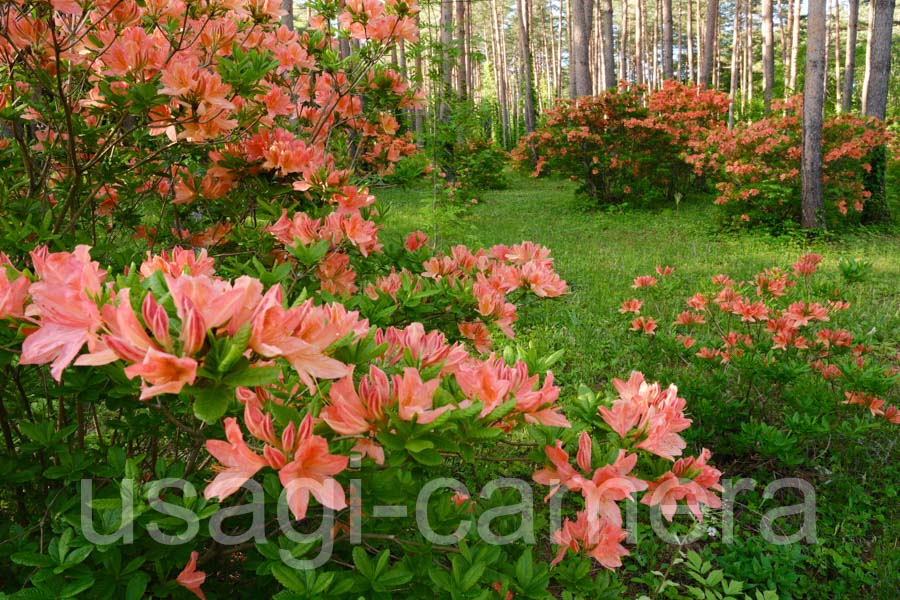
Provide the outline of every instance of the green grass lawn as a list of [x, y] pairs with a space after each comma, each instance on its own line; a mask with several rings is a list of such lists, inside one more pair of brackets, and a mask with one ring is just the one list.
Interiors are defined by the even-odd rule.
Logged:
[[[731, 448], [747, 416], [728, 417], [727, 389], [716, 388], [716, 379], [683, 364], [663, 366], [643, 350], [641, 335], [627, 331], [626, 319], [616, 311], [623, 300], [636, 296], [630, 286], [635, 275], [653, 274], [656, 264], [673, 266], [672, 293], [686, 298], [720, 272], [746, 279], [772, 265], [787, 268], [805, 251], [824, 255], [821, 279], [838, 288], [826, 290], [851, 302], [849, 318], [866, 343], [879, 345], [887, 355], [900, 351], [900, 236], [896, 230], [855, 230], [810, 240], [800, 235], [775, 237], [759, 232], [723, 232], [716, 226], [715, 207], [708, 198], [697, 198], [677, 208], [592, 210], [574, 196], [574, 185], [561, 180], [513, 178], [510, 189], [483, 193], [476, 204], [448, 205], [436, 201], [431, 187], [376, 189], [381, 209], [388, 208], [384, 237], [397, 237], [421, 228], [443, 249], [461, 242], [473, 248], [531, 240], [550, 247], [558, 271], [571, 287], [569, 296], [521, 308], [517, 343], [529, 343], [548, 353], [562, 348], [566, 355], [555, 370], [563, 390], [563, 402], [573, 397], [577, 384], [608, 390], [611, 378], [626, 376], [633, 367], [643, 370], [648, 379], [681, 385], [697, 430], [691, 446], [712, 448], [726, 477], [750, 477], [765, 482], [790, 475], [813, 480], [817, 491], [819, 544], [779, 546], [765, 544], [752, 530], [762, 511], [769, 509], [759, 490], [741, 499], [738, 521], [744, 532], [735, 544], [707, 545], [704, 551], [731, 577], [765, 589], [776, 586], [781, 598], [895, 598], [900, 584], [900, 521], [896, 514], [900, 460], [896, 429], [883, 428], [869, 435], [863, 414], [852, 433], [810, 434], [781, 426], [799, 452], [817, 456], [802, 467], [789, 467]], [[641, 543], [621, 575], [631, 594], [647, 593], [640, 578], [649, 568], [664, 570], [672, 550], [652, 539]], [[845, 282], [837, 265], [843, 256], [871, 263], [871, 272], [860, 282]]]

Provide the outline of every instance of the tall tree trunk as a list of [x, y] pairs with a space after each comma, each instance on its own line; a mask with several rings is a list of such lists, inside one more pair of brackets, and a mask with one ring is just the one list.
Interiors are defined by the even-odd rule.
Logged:
[[294, 5], [293, 0], [281, 0], [281, 9], [287, 13], [281, 16], [281, 24], [285, 26], [288, 30], [294, 31]]
[[620, 31], [620, 43], [619, 54], [620, 66], [619, 70], [621, 79], [625, 80], [629, 80], [628, 65], [628, 54], [627, 50], [628, 44], [629, 20], [629, 0], [623, 0], [622, 21], [622, 25]]
[[604, 72], [604, 89], [614, 89], [617, 85], [615, 67], [613, 20], [613, 11], [612, 0], [601, 0], [601, 27], [602, 45]]
[[708, 0], [705, 24], [705, 34], [703, 59], [701, 65], [701, 71], [699, 79], [699, 84], [709, 87], [711, 79], [715, 54], [715, 41], [718, 28], [719, 4], [719, 0]]
[[439, 108], [439, 120], [446, 122], [450, 120], [450, 108], [447, 100], [454, 94], [452, 74], [452, 54], [451, 50], [453, 17], [453, 0], [441, 0], [440, 28], [439, 39], [441, 47], [441, 59], [440, 70], [442, 87]]
[[508, 135], [510, 130], [509, 105], [508, 98], [509, 92], [507, 74], [507, 63], [502, 22], [499, 17], [496, 0], [490, 1], [493, 37], [495, 41], [497, 61], [496, 72], [498, 96], [498, 107], [502, 127], [501, 138], [504, 147], [509, 147]]
[[856, 45], [857, 37], [859, 0], [849, 0], [849, 7], [847, 29], [847, 37], [845, 51], [845, 58], [842, 88], [841, 108], [843, 112], [851, 112], [853, 96], [855, 72]]
[[524, 113], [523, 117], [526, 133], [532, 133], [535, 128], [535, 119], [533, 85], [531, 52], [530, 47], [530, 0], [517, 0], [518, 8], [519, 44], [521, 67], [521, 79], [524, 104]]
[[729, 105], [728, 116], [728, 126], [729, 130], [734, 129], [735, 115], [735, 102], [738, 83], [739, 52], [741, 52], [740, 47], [741, 0], [736, 0], [735, 6], [733, 26], [732, 51], [731, 55], [729, 97], [731, 101]]
[[834, 0], [833, 7], [834, 7], [833, 22], [834, 44], [833, 42], [834, 53], [835, 97], [835, 108], [836, 112], [840, 113], [842, 109], [841, 61], [840, 60], [840, 45], [841, 41], [840, 10], [839, 0]]
[[[865, 74], [862, 101], [863, 114], [883, 121], [885, 119], [890, 77], [892, 31], [895, 0], [871, 0], [870, 19], [870, 34], [867, 45]], [[870, 157], [871, 170], [866, 177], [866, 189], [872, 194], [865, 204], [863, 217], [866, 222], [883, 222], [889, 220], [890, 216], [886, 191], [886, 150], [883, 145], [871, 150]]]
[[745, 69], [744, 73], [745, 81], [744, 88], [746, 101], [748, 105], [752, 103], [753, 95], [753, 41], [752, 37], [753, 27], [753, 19], [752, 0], [745, 3], [746, 10], [745, 17], [745, 44], [744, 48], [745, 54]]
[[663, 79], [673, 79], [673, 29], [672, 0], [662, 0], [662, 75]]
[[822, 136], [824, 101], [824, 85], [826, 50], [825, 41], [827, 36], [826, 23], [826, 2], [822, 0], [809, 2], [807, 21], [807, 42], [805, 67], [802, 127], [801, 176], [801, 225], [805, 228], [824, 227], [823, 212], [822, 175]]
[[[413, 126], [419, 140], [424, 132], [424, 111], [420, 108], [416, 108], [414, 111], [414, 117]], [[423, 60], [421, 52], [415, 52], [414, 65], [416, 81], [423, 81]], [[418, 12], [415, 16], [416, 29], [418, 30], [420, 19]]]
[[687, 0], [686, 36], [687, 38], [687, 80], [692, 83], [696, 81], [696, 77], [694, 69], [693, 14], [693, 0]]
[[796, 93], [797, 77], [797, 67], [799, 50], [800, 30], [800, 16], [801, 0], [793, 0], [792, 9], [793, 7], [792, 22], [791, 44], [790, 63], [790, 73], [786, 97]]
[[573, 63], [575, 74], [575, 97], [591, 95], [592, 91], [592, 81], [590, 71], [590, 41], [593, 18], [593, 0], [572, 0], [573, 16], [573, 32], [574, 36], [573, 45], [574, 56]]
[[643, 4], [644, 0], [635, 0], [635, 49], [634, 60], [635, 82], [639, 86], [644, 84], [644, 62], [643, 39], [643, 31], [644, 27], [643, 16]]
[[[783, 88], [787, 89], [788, 73], [789, 39], [786, 32], [790, 28], [786, 26], [786, 19], [785, 2], [778, 0], [776, 12], [777, 12], [779, 21], [779, 31], [781, 50], [781, 63], [783, 71]], [[787, 12], [789, 13], [789, 6]]]
[[457, 96], [464, 101], [468, 96], [467, 81], [468, 83], [467, 64], [465, 17], [466, 7], [464, 0], [455, 0], [456, 8], [456, 37], [457, 55], [456, 66], [457, 70], [456, 75]]
[[772, 0], [762, 0], [762, 28], [763, 48], [762, 52], [764, 85], [764, 101], [765, 111], [769, 112], [771, 106], [775, 72], [774, 63], [774, 46], [773, 11]]

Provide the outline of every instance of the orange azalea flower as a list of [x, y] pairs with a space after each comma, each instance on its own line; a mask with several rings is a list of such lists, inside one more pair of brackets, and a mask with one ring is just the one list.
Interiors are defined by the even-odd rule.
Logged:
[[784, 315], [793, 321], [795, 327], [800, 327], [808, 325], [810, 321], [816, 320], [821, 321], [829, 321], [828, 312], [827, 308], [818, 303], [813, 303], [797, 302], [791, 304]]
[[635, 278], [633, 283], [632, 288], [636, 289], [644, 287], [650, 287], [655, 286], [657, 282], [656, 278], [650, 275], [643, 275]]
[[640, 310], [643, 304], [643, 301], [639, 299], [633, 299], [624, 301], [618, 311], [623, 314], [630, 312], [637, 314], [640, 314]]
[[223, 500], [237, 491], [246, 481], [250, 479], [262, 468], [268, 464], [265, 458], [257, 454], [246, 445], [240, 427], [234, 417], [224, 419], [225, 430], [227, 441], [211, 439], [206, 442], [207, 451], [221, 463], [225, 468], [220, 470], [212, 482], [205, 488], [204, 493], [205, 498], [210, 499], [216, 497]]
[[673, 267], [667, 266], [664, 267], [657, 265], [655, 269], [657, 274], [661, 276], [668, 276], [675, 272]]
[[201, 600], [205, 600], [205, 596], [201, 588], [202, 584], [206, 581], [206, 572], [196, 570], [198, 555], [198, 551], [193, 551], [188, 562], [184, 568], [175, 579], [177, 583], [191, 592]]
[[691, 297], [686, 302], [689, 307], [699, 311], [706, 310], [707, 301], [705, 296], [701, 293], [698, 292]]
[[640, 316], [632, 321], [632, 327], [628, 329], [631, 331], [641, 331], [648, 335], [655, 335], [655, 331], [658, 325], [656, 320], [651, 317]]
[[814, 273], [817, 269], [819, 263], [823, 260], [823, 256], [813, 253], [802, 255], [797, 262], [792, 265], [793, 270], [795, 275], [800, 276], [808, 276]]
[[698, 521], [702, 521], [702, 512], [700, 505], [705, 504], [713, 508], [721, 508], [721, 499], [710, 490], [723, 491], [722, 486], [718, 483], [722, 473], [705, 463], [711, 455], [708, 449], [704, 449], [699, 457], [690, 457], [678, 460], [673, 466], [671, 471], [667, 472], [654, 482], [650, 483], [648, 491], [642, 498], [641, 503], [651, 506], [660, 505], [663, 516], [669, 521], [673, 519], [679, 500], [685, 500], [689, 508]]
[[683, 311], [678, 316], [673, 324], [674, 326], [686, 325], [703, 324], [706, 322], [703, 314], [689, 311]]
[[[280, 480], [287, 492], [288, 506], [296, 519], [301, 520], [305, 518], [309, 502], [310, 494], [324, 506], [334, 510], [341, 510], [347, 506], [344, 490], [332, 476], [345, 470], [349, 461], [349, 457], [330, 454], [327, 440], [319, 435], [307, 435], [300, 442], [291, 462], [278, 471]], [[311, 424], [305, 431], [311, 431]], [[307, 414], [307, 420], [312, 418]]]

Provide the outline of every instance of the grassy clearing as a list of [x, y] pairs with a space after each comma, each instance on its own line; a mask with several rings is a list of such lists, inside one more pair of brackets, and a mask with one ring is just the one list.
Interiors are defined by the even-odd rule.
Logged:
[[381, 206], [390, 206], [385, 235], [399, 235], [420, 228], [444, 246], [461, 243], [474, 247], [531, 240], [550, 247], [559, 271], [574, 293], [559, 302], [544, 302], [523, 311], [520, 327], [524, 337], [543, 347], [567, 349], [565, 381], [599, 384], [629, 368], [631, 357], [621, 355], [619, 340], [623, 334], [617, 309], [621, 301], [632, 296], [630, 286], [634, 276], [653, 273], [655, 265], [675, 266], [680, 288], [688, 296], [700, 283], [721, 272], [748, 277], [772, 265], [788, 266], [803, 252], [816, 251], [827, 258], [821, 269], [838, 277], [838, 257], [852, 257], [872, 263], [871, 277], [861, 283], [849, 285], [844, 291], [863, 330], [878, 329], [883, 339], [900, 339], [900, 235], [858, 231], [835, 238], [810, 241], [788, 236], [775, 237], [754, 233], [721, 233], [714, 224], [715, 207], [704, 199], [682, 204], [678, 210], [628, 210], [612, 212], [591, 211], [574, 198], [574, 185], [566, 181], [514, 177], [510, 189], [486, 193], [477, 204], [462, 208], [435, 204], [431, 188], [387, 188], [376, 191]]

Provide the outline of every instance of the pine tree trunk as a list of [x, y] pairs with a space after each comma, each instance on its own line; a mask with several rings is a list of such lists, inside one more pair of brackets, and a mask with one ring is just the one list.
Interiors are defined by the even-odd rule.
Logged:
[[672, 0], [662, 0], [662, 75], [663, 79], [673, 79], [673, 29]]
[[715, 41], [718, 28], [719, 4], [719, 0], [708, 0], [705, 24], [705, 34], [703, 59], [701, 65], [701, 71], [699, 79], [699, 84], [709, 87], [712, 75], [713, 67], [713, 62], [715, 55]]
[[627, 51], [628, 43], [629, 21], [629, 0], [623, 0], [622, 20], [621, 33], [621, 38], [619, 51], [620, 69], [619, 67], [620, 77], [624, 80], [630, 80], [628, 69], [628, 55]]
[[849, 7], [847, 26], [847, 37], [845, 51], [844, 73], [843, 74], [841, 106], [842, 112], [851, 112], [853, 96], [855, 72], [856, 44], [857, 39], [858, 19], [859, 0], [849, 0]]
[[456, 43], [458, 55], [456, 62], [456, 86], [457, 96], [464, 101], [468, 96], [468, 91], [467, 84], [468, 80], [467, 69], [467, 55], [465, 41], [466, 34], [465, 23], [465, 14], [466, 8], [464, 0], [455, 0], [456, 8]]
[[[885, 120], [890, 77], [892, 31], [895, 0], [871, 0], [870, 19], [870, 34], [867, 45], [866, 64], [862, 102], [863, 115], [881, 120]], [[886, 147], [880, 146], [873, 149], [870, 154], [871, 169], [866, 178], [866, 189], [872, 194], [865, 204], [863, 216], [865, 222], [871, 223], [888, 221], [890, 217], [886, 191]]]
[[762, 57], [763, 63], [764, 89], [764, 101], [765, 111], [769, 112], [771, 106], [775, 72], [774, 65], [774, 46], [773, 11], [772, 0], [762, 0], [762, 23], [763, 53]]
[[281, 9], [286, 13], [281, 18], [281, 24], [285, 26], [288, 30], [294, 31], [294, 5], [293, 0], [281, 0]]
[[735, 102], [738, 83], [738, 70], [739, 64], [738, 60], [740, 49], [740, 28], [741, 0], [736, 0], [734, 14], [733, 31], [730, 80], [729, 91], [729, 97], [731, 101], [728, 112], [728, 126], [729, 130], [734, 129], [735, 115]]
[[826, 22], [826, 4], [823, 0], [809, 2], [807, 21], [807, 38], [802, 125], [801, 178], [801, 225], [805, 228], [824, 227], [822, 181], [822, 136], [824, 101], [824, 84], [826, 51], [825, 42], [827, 37]]
[[575, 97], [587, 96], [592, 94], [592, 83], [590, 71], [590, 41], [593, 18], [593, 0], [572, 0], [573, 16], [573, 42], [574, 50], [573, 62], [575, 77]]
[[792, 28], [791, 39], [790, 68], [790, 72], [788, 86], [785, 97], [794, 95], [796, 93], [797, 79], [797, 68], [799, 49], [800, 27], [800, 16], [801, 0], [793, 0]]
[[518, 7], [519, 41], [521, 68], [521, 79], [524, 104], [524, 113], [523, 117], [526, 133], [532, 133], [535, 128], [535, 120], [532, 65], [530, 43], [530, 0], [517, 0]]
[[635, 48], [634, 61], [635, 83], [640, 86], [644, 84], [644, 63], [643, 40], [643, 0], [635, 0]]
[[451, 30], [453, 23], [453, 0], [441, 0], [440, 30], [439, 39], [441, 46], [441, 59], [440, 70], [442, 86], [439, 107], [439, 119], [448, 123], [450, 116], [450, 110], [448, 100], [454, 92], [453, 88], [451, 48], [452, 40]]
[[687, 80], [692, 83], [696, 81], [696, 77], [694, 69], [693, 14], [693, 0], [687, 0], [686, 36], [687, 38]]
[[613, 33], [613, 11], [612, 0], [601, 0], [601, 27], [604, 74], [604, 89], [614, 89], [617, 85], [615, 69], [615, 62]]

